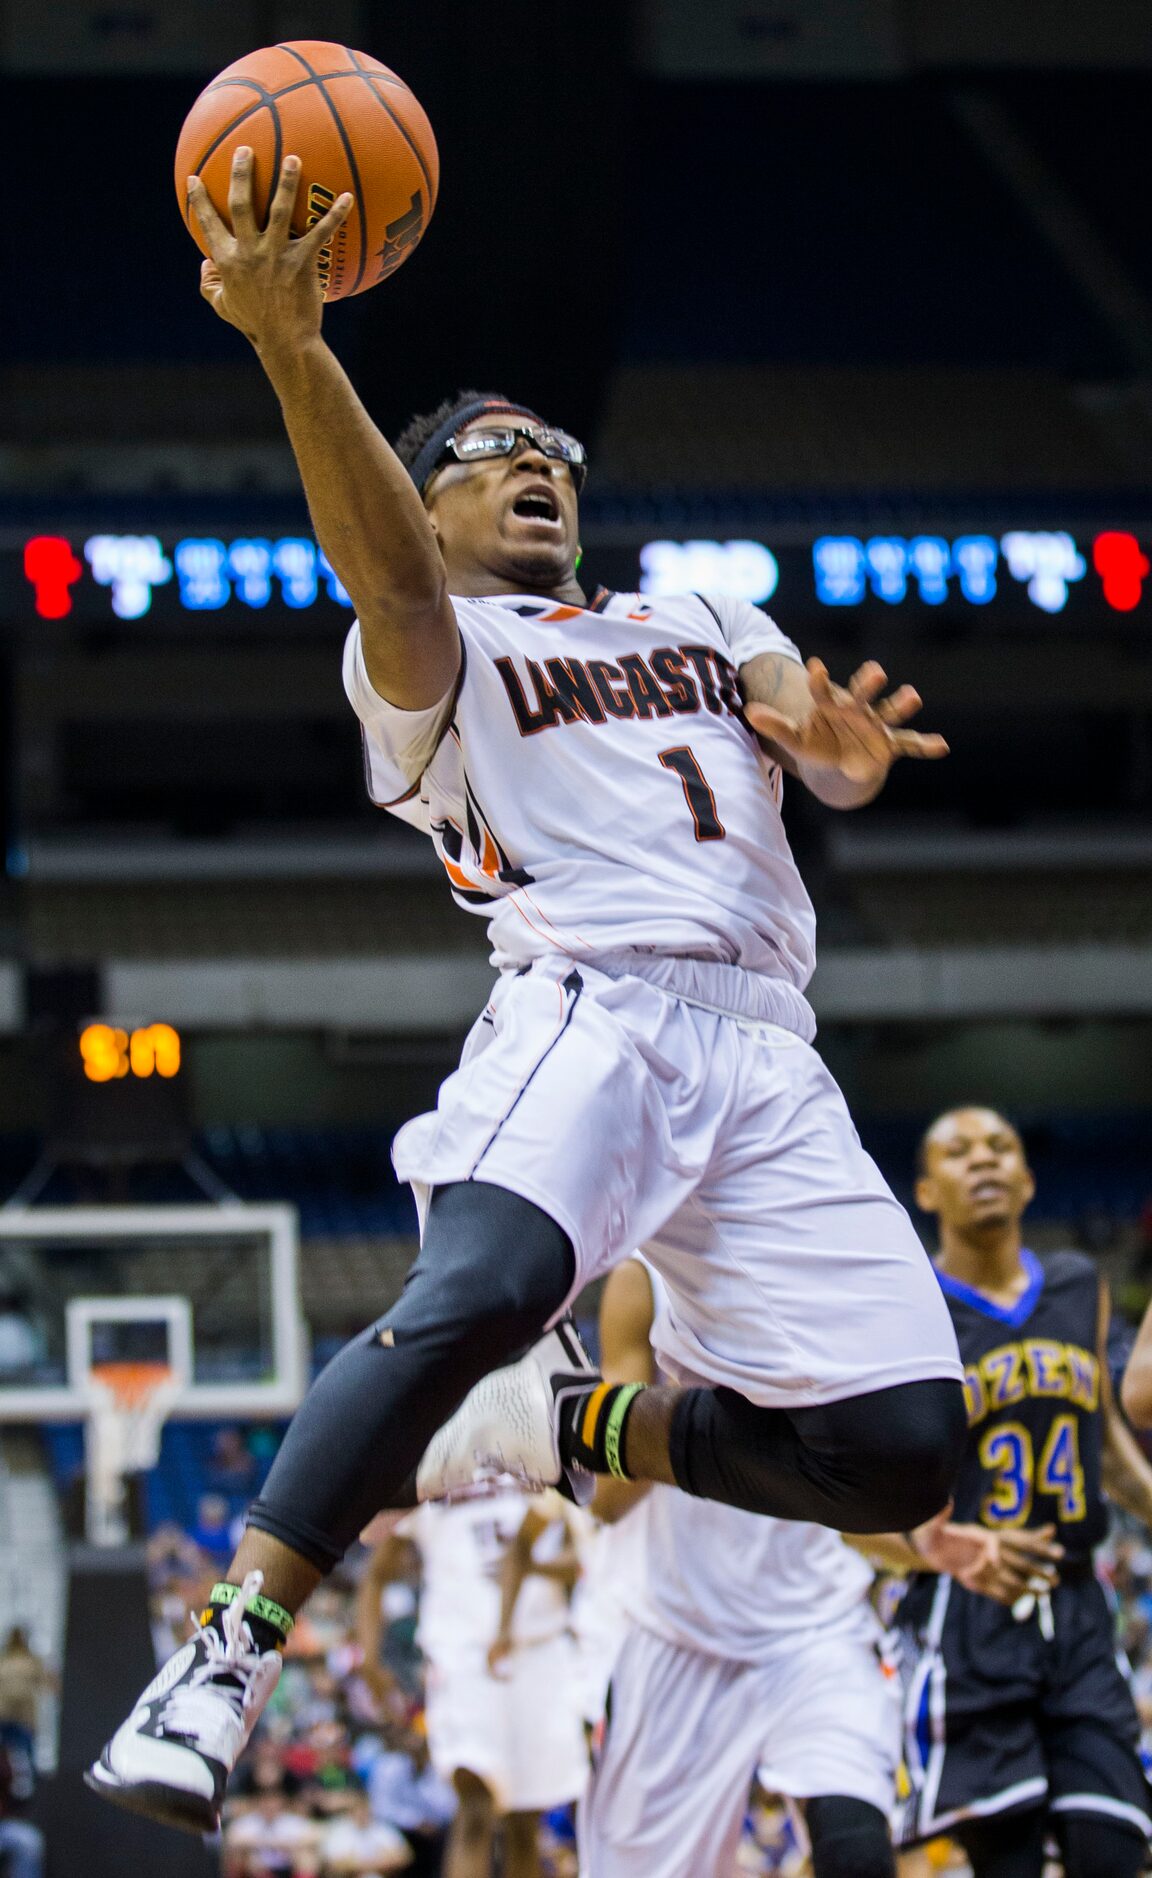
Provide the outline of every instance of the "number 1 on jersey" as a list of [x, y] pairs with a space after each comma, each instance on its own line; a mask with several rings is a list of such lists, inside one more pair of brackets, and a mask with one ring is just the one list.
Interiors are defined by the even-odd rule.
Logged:
[[686, 746], [677, 746], [659, 753], [659, 763], [680, 778], [687, 803], [692, 815], [695, 827], [695, 839], [699, 842], [724, 839], [727, 832], [718, 817], [714, 795], [691, 749]]

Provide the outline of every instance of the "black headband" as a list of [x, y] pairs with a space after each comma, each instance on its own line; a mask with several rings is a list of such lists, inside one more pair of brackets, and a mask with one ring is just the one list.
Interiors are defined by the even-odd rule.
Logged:
[[409, 467], [409, 473], [421, 494], [440, 460], [446, 445], [459, 431], [480, 416], [495, 412], [521, 415], [538, 423], [542, 422], [537, 413], [526, 407], [492, 396], [476, 399], [460, 407], [442, 422], [422, 446]]

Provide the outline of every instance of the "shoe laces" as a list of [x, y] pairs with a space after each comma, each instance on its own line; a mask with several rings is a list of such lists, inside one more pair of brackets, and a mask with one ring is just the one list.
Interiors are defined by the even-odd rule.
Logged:
[[171, 1731], [200, 1742], [217, 1739], [227, 1721], [242, 1732], [254, 1691], [254, 1677], [263, 1662], [262, 1653], [255, 1648], [244, 1614], [253, 1597], [259, 1593], [263, 1583], [263, 1573], [255, 1569], [245, 1576], [237, 1599], [222, 1612], [222, 1634], [211, 1624], [198, 1627], [197, 1638], [205, 1649], [205, 1656], [172, 1691], [161, 1715], [162, 1724]]

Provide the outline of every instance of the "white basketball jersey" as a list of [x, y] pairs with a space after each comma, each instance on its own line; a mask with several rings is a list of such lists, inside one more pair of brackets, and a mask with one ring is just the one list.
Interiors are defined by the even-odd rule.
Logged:
[[[514, 1488], [451, 1503], [424, 1503], [397, 1529], [419, 1547], [423, 1566], [418, 1642], [431, 1662], [445, 1665], [456, 1650], [486, 1650], [497, 1635], [501, 1609], [501, 1576], [505, 1558], [530, 1506], [545, 1504]], [[517, 1643], [535, 1643], [563, 1632], [568, 1627], [569, 1605], [561, 1585], [532, 1572], [525, 1577], [517, 1599], [512, 1630]], [[560, 1550], [566, 1530], [562, 1502], [556, 1501], [557, 1521], [540, 1536], [533, 1553], [543, 1562]]]
[[[677, 1646], [747, 1663], [767, 1660], [782, 1633], [825, 1628], [857, 1609], [870, 1589], [874, 1574], [864, 1559], [831, 1530], [816, 1524], [775, 1519], [689, 1496], [671, 1487], [655, 1486], [623, 1523], [637, 1522], [643, 1568], [628, 1574], [626, 1598], [631, 1619]], [[645, 1259], [656, 1309], [651, 1340], [657, 1345], [660, 1320], [669, 1307], [666, 1287]]]
[[761, 652], [800, 656], [771, 620], [745, 602], [691, 595], [669, 598], [615, 593], [582, 608], [527, 595], [453, 599], [465, 660], [456, 694], [428, 711], [403, 711], [377, 696], [367, 677], [357, 623], [348, 634], [344, 663], [345, 688], [364, 728], [368, 789], [374, 801], [432, 836], [459, 905], [489, 917], [494, 964], [503, 970], [555, 952], [578, 958], [628, 948], [722, 960], [805, 987], [814, 967], [814, 913], [788, 848], [780, 814], [781, 776], [742, 719], [736, 672]]

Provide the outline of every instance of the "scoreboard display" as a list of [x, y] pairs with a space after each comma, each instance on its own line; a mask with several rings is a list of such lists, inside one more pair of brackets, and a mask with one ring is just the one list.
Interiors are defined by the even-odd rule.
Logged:
[[[594, 522], [586, 530], [588, 577], [620, 590], [657, 593], [716, 592], [779, 608], [783, 617], [816, 611], [897, 615], [911, 628], [930, 624], [933, 617], [1025, 627], [1067, 615], [1070, 623], [1152, 628], [1152, 526], [1145, 535], [1112, 526], [1090, 530], [1013, 528], [982, 532], [823, 532], [803, 541], [792, 528], [783, 539], [736, 537], [651, 538], [615, 529], [598, 541]], [[263, 616], [287, 624], [291, 616], [322, 631], [351, 614], [351, 599], [317, 542], [307, 535], [203, 534], [178, 536], [146, 531], [72, 536], [42, 531], [0, 548], [0, 608], [9, 622], [59, 621], [175, 627], [195, 614], [205, 626], [213, 616], [226, 616], [230, 630]]]

